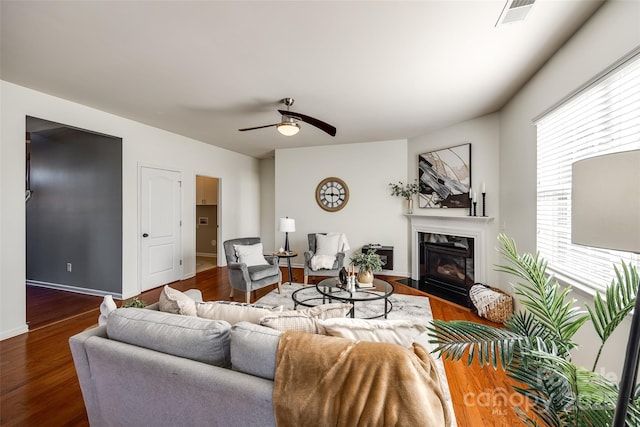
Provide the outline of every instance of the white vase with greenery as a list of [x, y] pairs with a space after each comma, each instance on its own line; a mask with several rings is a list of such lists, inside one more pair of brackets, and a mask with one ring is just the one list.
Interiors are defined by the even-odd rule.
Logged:
[[412, 215], [413, 211], [413, 196], [420, 192], [420, 184], [416, 178], [413, 183], [409, 183], [405, 184], [400, 181], [397, 183], [388, 183], [391, 188], [391, 192], [392, 196], [399, 196], [404, 198], [407, 202], [407, 213]]

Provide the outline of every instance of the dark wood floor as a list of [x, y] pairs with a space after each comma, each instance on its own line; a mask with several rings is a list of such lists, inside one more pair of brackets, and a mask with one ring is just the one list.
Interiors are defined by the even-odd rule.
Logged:
[[[31, 332], [0, 342], [0, 426], [87, 426], [88, 422], [68, 344], [68, 337], [96, 324], [102, 298], [44, 289], [29, 289], [27, 296], [29, 300], [28, 319]], [[460, 427], [521, 425], [511, 407], [512, 403], [519, 403], [519, 399], [512, 392], [502, 372], [488, 368], [482, 369], [476, 366], [467, 367], [465, 363], [444, 362], [455, 410], [457, 422]], [[226, 268], [215, 268], [198, 274], [193, 278], [175, 283], [171, 286], [181, 290], [196, 288], [201, 290], [205, 300], [228, 300], [230, 290]], [[469, 320], [488, 323], [468, 310], [450, 303], [430, 297], [434, 318], [446, 320]], [[396, 292], [404, 294], [425, 295], [420, 291], [398, 283], [388, 276], [381, 277], [392, 282], [396, 288]], [[144, 293], [140, 297], [148, 303], [156, 302], [160, 292], [158, 288]], [[269, 292], [272, 288], [266, 288], [253, 294], [253, 301]], [[302, 269], [294, 269], [294, 281], [301, 282]], [[238, 293], [235, 300], [242, 300], [242, 296]], [[283, 280], [288, 275], [283, 269]]]

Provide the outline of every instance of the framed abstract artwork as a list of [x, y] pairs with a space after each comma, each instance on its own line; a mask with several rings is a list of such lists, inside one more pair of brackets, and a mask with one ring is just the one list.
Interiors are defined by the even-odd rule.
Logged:
[[461, 145], [422, 154], [418, 155], [418, 173], [420, 185], [419, 202], [419, 208], [466, 208], [470, 207], [469, 191], [471, 187], [471, 143]]

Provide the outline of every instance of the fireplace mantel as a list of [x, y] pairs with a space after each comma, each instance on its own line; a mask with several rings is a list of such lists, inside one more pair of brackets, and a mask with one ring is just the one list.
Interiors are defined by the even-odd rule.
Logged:
[[472, 216], [462, 216], [440, 215], [432, 215], [410, 214], [404, 214], [411, 219], [416, 218], [434, 219], [450, 221], [467, 221], [484, 223], [488, 223], [494, 220], [494, 217]]
[[418, 233], [431, 233], [469, 237], [474, 239], [474, 253], [475, 281], [486, 283], [488, 241], [487, 234], [494, 217], [460, 216], [433, 215], [405, 214], [410, 219], [411, 225], [412, 253], [411, 270], [412, 280], [420, 280], [419, 267], [419, 240]]

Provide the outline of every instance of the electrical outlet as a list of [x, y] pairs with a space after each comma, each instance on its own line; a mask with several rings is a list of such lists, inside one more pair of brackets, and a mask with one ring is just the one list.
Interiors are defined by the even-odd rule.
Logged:
[[72, 272], [72, 263], [67, 263], [66, 266], [67, 272]]

